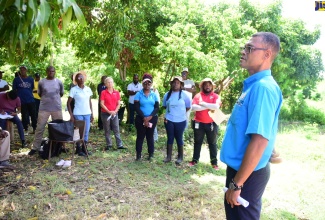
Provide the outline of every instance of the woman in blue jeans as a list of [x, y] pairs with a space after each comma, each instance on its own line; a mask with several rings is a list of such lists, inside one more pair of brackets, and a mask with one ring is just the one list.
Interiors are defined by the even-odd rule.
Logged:
[[164, 124], [166, 129], [167, 137], [167, 155], [163, 162], [167, 163], [171, 161], [174, 138], [176, 139], [178, 150], [178, 156], [175, 164], [180, 164], [183, 160], [183, 146], [184, 144], [183, 139], [183, 135], [186, 125], [186, 119], [187, 121], [186, 113], [191, 107], [191, 101], [189, 97], [182, 91], [182, 86], [183, 84], [182, 77], [176, 76], [171, 79], [170, 85], [170, 90], [164, 95], [163, 102], [163, 107], [167, 110], [165, 115]]
[[[89, 87], [84, 85], [86, 78], [86, 73], [83, 71], [79, 71], [73, 75], [73, 82], [76, 86], [72, 87], [70, 91], [67, 103], [68, 110], [70, 115], [70, 121], [74, 122], [76, 120], [81, 120], [85, 121], [86, 125], [84, 137], [85, 142], [87, 145], [90, 128], [90, 124], [93, 120], [93, 112], [92, 108], [91, 97], [93, 94]], [[85, 147], [81, 148], [78, 144], [77, 146], [76, 153], [80, 156], [86, 156]], [[72, 100], [74, 100], [74, 107], [72, 111], [71, 104]]]

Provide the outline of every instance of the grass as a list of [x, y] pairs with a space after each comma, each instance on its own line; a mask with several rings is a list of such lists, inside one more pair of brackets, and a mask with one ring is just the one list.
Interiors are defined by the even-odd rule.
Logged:
[[[209, 164], [209, 154], [206, 146], [202, 147], [201, 160], [198, 166], [190, 168], [186, 164], [191, 158], [193, 150], [193, 139], [191, 130], [185, 134], [186, 139], [185, 152], [185, 161], [181, 166], [177, 166], [173, 163], [165, 164], [162, 161], [165, 155], [165, 143], [166, 139], [163, 127], [159, 127], [159, 140], [156, 146], [155, 158], [153, 162], [147, 162], [146, 143], [143, 150], [144, 158], [141, 162], [135, 162], [135, 129], [129, 132], [124, 123], [121, 127], [122, 139], [129, 150], [104, 152], [105, 142], [103, 133], [92, 127], [89, 143], [93, 154], [88, 162], [86, 158], [75, 156], [75, 165], [64, 169], [56, 167], [55, 164], [60, 158], [67, 159], [72, 155], [63, 153], [58, 157], [54, 158], [49, 161], [27, 156], [28, 149], [19, 150], [19, 146], [13, 143], [11, 161], [17, 170], [10, 172], [0, 171], [0, 219], [225, 219], [222, 188], [225, 181], [225, 165], [220, 162], [221, 171], [214, 171]], [[325, 180], [325, 147], [325, 127], [301, 123], [293, 123], [281, 122], [277, 139], [276, 146], [284, 161], [280, 164], [271, 165], [271, 177], [263, 198], [262, 220], [271, 219], [325, 219], [325, 201], [322, 197], [322, 184]], [[174, 145], [173, 158], [178, 153]], [[33, 138], [27, 135], [29, 144]]]

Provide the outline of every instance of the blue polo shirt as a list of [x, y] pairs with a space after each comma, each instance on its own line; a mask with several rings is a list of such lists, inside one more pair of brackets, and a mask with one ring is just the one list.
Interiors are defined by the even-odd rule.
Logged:
[[261, 135], [268, 140], [268, 144], [255, 170], [255, 171], [265, 167], [270, 159], [274, 146], [278, 125], [278, 118], [282, 102], [282, 93], [278, 85], [271, 75], [271, 70], [264, 70], [253, 75], [244, 80], [243, 91], [236, 103], [234, 107], [230, 118], [228, 122], [220, 154], [221, 161], [238, 171], [243, 160], [246, 150], [251, 138], [251, 134], [257, 134]]
[[181, 98], [180, 95], [180, 91], [175, 91], [177, 92], [172, 92], [171, 95], [167, 101], [166, 101], [168, 93], [168, 92], [164, 95], [163, 100], [163, 105], [166, 109], [166, 111], [165, 118], [170, 121], [175, 122], [181, 122], [186, 121], [187, 118], [186, 113], [186, 108], [191, 108], [191, 101], [187, 94], [186, 95], [184, 91], [181, 91]]
[[135, 101], [139, 101], [140, 106], [140, 110], [143, 112], [144, 116], [145, 117], [151, 116], [150, 115], [154, 109], [155, 102], [158, 102], [157, 94], [156, 96], [155, 92], [154, 92], [150, 90], [148, 97], [144, 94], [143, 89], [136, 93], [136, 94], [134, 98]]

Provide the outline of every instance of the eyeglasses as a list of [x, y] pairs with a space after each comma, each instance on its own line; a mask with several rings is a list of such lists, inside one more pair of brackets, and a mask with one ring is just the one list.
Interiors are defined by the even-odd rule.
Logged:
[[259, 48], [251, 46], [243, 46], [245, 47], [241, 47], [241, 51], [242, 50], [246, 51], [244, 52], [248, 54], [253, 52], [255, 50], [267, 50], [267, 48]]

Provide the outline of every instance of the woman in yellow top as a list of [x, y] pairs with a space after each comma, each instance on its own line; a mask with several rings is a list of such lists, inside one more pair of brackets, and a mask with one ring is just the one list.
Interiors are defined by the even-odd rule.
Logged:
[[36, 118], [38, 118], [39, 107], [40, 103], [40, 97], [37, 92], [38, 88], [38, 84], [40, 80], [40, 74], [38, 73], [37, 72], [34, 76], [34, 87], [33, 94], [35, 102]]

